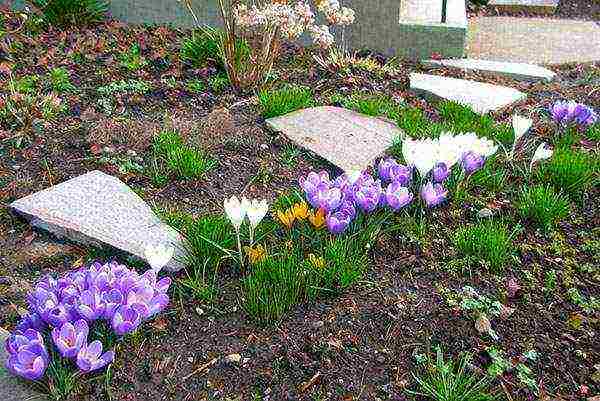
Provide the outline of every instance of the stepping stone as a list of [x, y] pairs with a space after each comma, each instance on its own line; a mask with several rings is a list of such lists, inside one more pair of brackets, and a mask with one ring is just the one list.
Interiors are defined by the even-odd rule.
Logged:
[[538, 64], [545, 65], [593, 62], [600, 61], [600, 30], [600, 23], [591, 21], [539, 18], [493, 17], [477, 17], [470, 20], [469, 37], [467, 55], [470, 58]]
[[540, 66], [531, 64], [493, 61], [474, 59], [448, 59], [446, 60], [427, 60], [423, 62], [426, 66], [433, 67], [450, 67], [501, 75], [519, 80], [528, 81], [552, 81], [557, 74], [548, 69]]
[[116, 178], [99, 171], [93, 171], [13, 202], [10, 206], [15, 211], [29, 220], [33, 226], [49, 231], [58, 236], [89, 246], [111, 246], [145, 260], [144, 251], [147, 245], [172, 244], [176, 249], [175, 257], [164, 269], [171, 271], [179, 271], [183, 266], [182, 259], [183, 251], [179, 234], [160, 220], [146, 203], [126, 185]]
[[345, 171], [363, 170], [369, 166], [391, 146], [396, 138], [403, 136], [403, 131], [391, 122], [384, 119], [366, 116], [353, 111], [342, 108], [330, 106], [322, 106], [297, 111], [283, 116], [272, 118], [266, 121], [267, 125], [275, 131], [283, 133], [300, 146], [310, 150]]
[[478, 82], [434, 75], [413, 73], [410, 75], [411, 87], [415, 92], [435, 98], [448, 100], [463, 104], [470, 107], [474, 111], [481, 114], [501, 109], [526, 98], [525, 94], [517, 90], [501, 86]]
[[44, 401], [48, 398], [33, 389], [26, 381], [16, 377], [8, 372], [5, 367], [5, 363], [8, 358], [8, 355], [5, 349], [4, 344], [10, 333], [0, 327], [0, 399], [3, 401]]
[[527, 11], [546, 14], [550, 15], [555, 13], [560, 0], [491, 0], [488, 4], [488, 6], [494, 7], [501, 11], [517, 12], [522, 11]]

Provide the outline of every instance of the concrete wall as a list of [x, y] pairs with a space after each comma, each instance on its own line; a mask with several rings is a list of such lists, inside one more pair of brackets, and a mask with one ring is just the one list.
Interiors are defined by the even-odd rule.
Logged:
[[[445, 57], [464, 57], [467, 27], [466, 20], [465, 0], [447, 0], [450, 14], [464, 20], [464, 24], [435, 24], [400, 22], [400, 1], [413, 2], [422, 0], [343, 0], [342, 4], [355, 10], [357, 18], [355, 24], [345, 28], [344, 36], [349, 49], [371, 49], [388, 55], [414, 59], [429, 58], [433, 52], [438, 53]], [[172, 24], [188, 27], [193, 26], [193, 20], [185, 6], [177, 0], [112, 0], [110, 10], [113, 18], [131, 23], [149, 23]], [[196, 13], [201, 23], [215, 26], [221, 24], [218, 0], [193, 0]]]

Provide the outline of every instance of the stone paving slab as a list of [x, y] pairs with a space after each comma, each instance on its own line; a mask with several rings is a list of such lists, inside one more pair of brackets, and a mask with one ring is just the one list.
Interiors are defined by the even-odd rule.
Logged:
[[33, 226], [49, 231], [54, 234], [85, 245], [99, 246], [108, 245], [138, 257], [144, 261], [144, 251], [147, 245], [172, 244], [176, 249], [176, 255], [165, 269], [172, 271], [180, 270], [183, 266], [182, 260], [183, 252], [180, 235], [160, 220], [146, 203], [126, 185], [116, 178], [99, 171], [93, 171], [13, 202], [10, 206], [15, 211], [29, 220]]
[[410, 74], [411, 89], [420, 94], [440, 99], [444, 99], [467, 105], [474, 111], [481, 114], [501, 109], [526, 98], [525, 94], [515, 89], [501, 86], [478, 82], [434, 75], [414, 73]]
[[539, 18], [493, 17], [478, 17], [470, 20], [467, 56], [470, 58], [538, 64], [554, 64], [577, 63], [600, 61], [600, 24], [592, 21]]
[[552, 81], [556, 75], [553, 71], [537, 65], [524, 63], [501, 62], [495, 61], [475, 59], [448, 59], [444, 60], [424, 60], [423, 64], [430, 67], [450, 67], [505, 76], [519, 80], [528, 81]]
[[383, 119], [370, 117], [342, 108], [330, 106], [322, 106], [297, 111], [283, 116], [272, 118], [266, 121], [268, 126], [274, 130], [283, 133], [299, 145], [315, 153], [345, 171], [363, 170], [373, 163], [375, 159], [383, 154], [403, 132], [393, 123]]
[[490, 0], [488, 4], [489, 6], [494, 7], [501, 11], [519, 12], [520, 11], [530, 11], [538, 13], [542, 13], [551, 15], [555, 13], [560, 1], [561, 0]]
[[5, 365], [8, 355], [5, 349], [4, 344], [9, 335], [7, 331], [0, 327], [0, 400], [5, 401], [44, 401], [48, 399], [42, 394], [36, 391], [24, 381], [12, 375], [6, 370]]

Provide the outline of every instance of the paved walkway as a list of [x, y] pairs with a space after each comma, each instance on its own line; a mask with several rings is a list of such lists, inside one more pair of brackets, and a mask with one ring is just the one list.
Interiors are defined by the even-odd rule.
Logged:
[[502, 61], [522, 62], [540, 64], [562, 64], [567, 63], [600, 61], [600, 23], [596, 22], [557, 19], [503, 17], [479, 17], [470, 20], [467, 56], [473, 58]]

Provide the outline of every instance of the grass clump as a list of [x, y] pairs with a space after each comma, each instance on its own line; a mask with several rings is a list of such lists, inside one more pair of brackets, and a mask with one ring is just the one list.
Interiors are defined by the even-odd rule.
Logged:
[[507, 227], [503, 224], [490, 220], [470, 226], [459, 228], [453, 235], [452, 240], [455, 246], [462, 255], [484, 261], [495, 271], [502, 270], [511, 254], [512, 243], [511, 236], [508, 232]]
[[345, 108], [353, 110], [365, 115], [376, 117], [383, 116], [393, 118], [398, 115], [398, 107], [395, 103], [392, 98], [382, 95], [361, 95], [355, 94], [349, 97], [340, 95], [333, 98], [332, 101], [341, 103]]
[[164, 131], [155, 138], [153, 145], [153, 149], [156, 155], [164, 160], [169, 171], [180, 177], [188, 179], [201, 178], [205, 174], [216, 166], [216, 161], [208, 156], [202, 150], [186, 145], [179, 133], [172, 131]]
[[61, 67], [57, 68], [53, 68], [50, 73], [50, 83], [53, 91], [61, 93], [71, 92], [75, 90], [75, 86], [71, 83], [68, 71], [64, 68]]
[[418, 391], [412, 393], [426, 397], [431, 400], [438, 401], [492, 401], [498, 398], [490, 390], [490, 381], [485, 377], [479, 377], [473, 372], [469, 370], [469, 364], [471, 360], [471, 355], [467, 354], [463, 354], [459, 357], [458, 364], [451, 360], [446, 361], [439, 347], [436, 353], [436, 358], [435, 362], [428, 361], [424, 374], [420, 375], [412, 374], [418, 386]]
[[287, 114], [294, 111], [312, 106], [314, 103], [314, 97], [311, 89], [305, 86], [289, 85], [276, 90], [264, 90], [260, 91], [258, 96], [262, 110], [262, 116], [265, 118], [271, 118]]
[[525, 188], [521, 193], [517, 203], [517, 209], [522, 217], [531, 221], [536, 225], [547, 231], [551, 230], [556, 224], [567, 216], [569, 211], [569, 200], [563, 195], [558, 193], [550, 186], [537, 185], [532, 187]]
[[109, 2], [105, 0], [34, 0], [33, 4], [41, 10], [43, 18], [46, 22], [52, 25], [61, 27], [78, 26], [84, 26], [102, 22], [106, 17], [109, 7]]
[[597, 180], [598, 164], [598, 160], [585, 152], [580, 150], [574, 150], [567, 148], [560, 148], [555, 151], [553, 157], [547, 162], [541, 165], [538, 171], [538, 180], [551, 183], [557, 190], [568, 194], [571, 199], [578, 200], [582, 199], [584, 193]]
[[514, 133], [511, 127], [505, 124], [497, 124], [494, 119], [488, 115], [480, 115], [476, 113], [468, 107], [455, 102], [447, 101], [439, 102], [438, 109], [444, 125], [450, 130], [454, 132], [474, 132], [480, 137], [486, 137], [497, 141], [506, 145], [512, 144], [514, 137]]
[[[184, 40], [181, 50], [181, 59], [195, 68], [203, 67], [211, 62], [222, 69], [224, 66], [220, 52], [220, 46], [217, 39], [219, 35], [223, 33], [216, 29], [207, 27], [201, 30], [195, 31], [190, 38]], [[208, 35], [204, 29], [209, 29], [213, 31], [213, 35]]]

